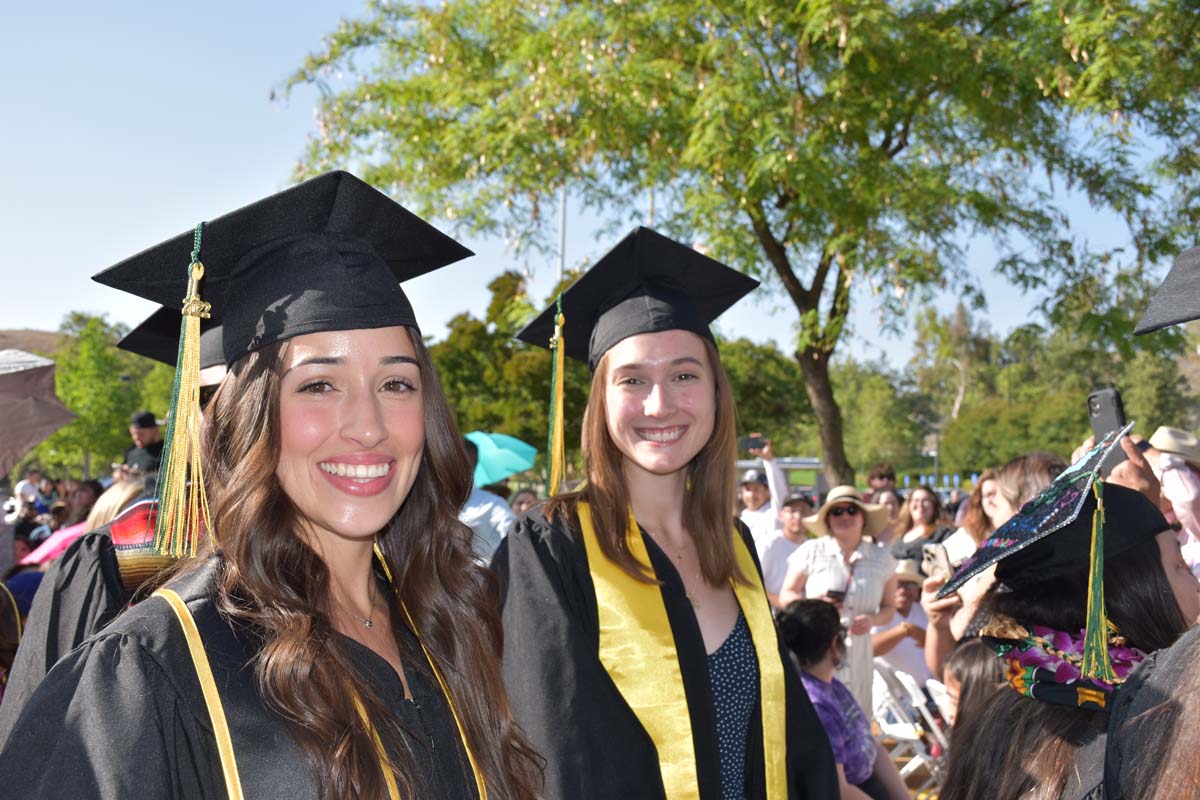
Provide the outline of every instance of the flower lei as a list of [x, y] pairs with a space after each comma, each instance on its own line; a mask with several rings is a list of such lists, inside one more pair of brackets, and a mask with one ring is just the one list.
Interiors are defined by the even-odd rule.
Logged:
[[1129, 644], [1109, 622], [1108, 652], [1116, 678], [1113, 682], [1096, 679], [1083, 679], [1081, 669], [1086, 631], [1072, 634], [1037, 625], [1032, 626], [1032, 632], [1009, 618], [999, 618], [990, 623], [980, 633], [1005, 664], [1005, 677], [1010, 686], [1021, 694], [1046, 702], [1093, 710], [1105, 710], [1111, 693], [1147, 655]]

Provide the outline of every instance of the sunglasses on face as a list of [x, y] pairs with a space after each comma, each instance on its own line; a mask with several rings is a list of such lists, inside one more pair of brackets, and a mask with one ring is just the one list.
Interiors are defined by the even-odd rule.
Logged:
[[830, 510], [829, 515], [835, 517], [839, 517], [844, 515], [855, 516], [861, 512], [857, 505], [846, 505], [837, 507]]

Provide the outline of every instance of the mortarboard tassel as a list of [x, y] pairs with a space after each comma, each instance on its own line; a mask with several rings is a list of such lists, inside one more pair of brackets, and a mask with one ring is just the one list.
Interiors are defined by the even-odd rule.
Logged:
[[1083, 658], [1081, 669], [1082, 677], [1089, 679], [1099, 679], [1113, 684], [1118, 678], [1112, 668], [1108, 650], [1108, 638], [1109, 622], [1106, 614], [1103, 590], [1103, 556], [1104, 550], [1103, 533], [1104, 523], [1103, 482], [1098, 476], [1091, 486], [1096, 500], [1096, 509], [1093, 514], [1091, 547], [1090, 551], [1087, 611]]
[[205, 273], [199, 258], [204, 222], [196, 226], [190, 264], [187, 294], [183, 301], [181, 329], [176, 371], [160, 472], [156, 483], [155, 494], [159, 501], [154, 542], [155, 549], [159, 554], [173, 557], [194, 556], [200, 532], [210, 530], [210, 516], [203, 480], [200, 453], [200, 407], [199, 403], [200, 319], [210, 317], [211, 305], [200, 299], [198, 286]]
[[561, 293], [557, 300], [554, 334], [550, 343], [552, 355], [552, 378], [550, 419], [548, 439], [548, 465], [547, 496], [553, 496], [558, 493], [565, 473], [565, 455], [563, 407], [565, 360], [565, 347], [563, 338], [565, 318], [562, 311], [562, 298]]

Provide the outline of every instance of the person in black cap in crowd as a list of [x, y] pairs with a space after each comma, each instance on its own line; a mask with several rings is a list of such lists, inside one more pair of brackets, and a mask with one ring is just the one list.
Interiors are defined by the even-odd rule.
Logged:
[[779, 517], [780, 529], [773, 535], [758, 543], [758, 554], [762, 568], [764, 585], [773, 606], [781, 607], [778, 596], [782, 589], [788, 569], [788, 559], [811, 535], [804, 520], [814, 512], [814, 502], [811, 496], [803, 492], [792, 492], [786, 496], [780, 506]]
[[[485, 575], [472, 563], [470, 531], [455, 516], [470, 484], [461, 438], [399, 281], [458, 261], [470, 252], [350, 174], [328, 173], [213, 221], [105, 271], [96, 280], [184, 310], [189, 318], [210, 303], [229, 371], [209, 403], [203, 427], [194, 417], [198, 391], [195, 323], [185, 320], [176, 396], [163, 464], [156, 543], [170, 552], [189, 552], [203, 528], [199, 557], [171, 581], [59, 661], [33, 694], [0, 755], [0, 784], [21, 797], [525, 798], [534, 796], [534, 758], [509, 717], [497, 659], [500, 631]], [[204, 435], [204, 463], [187, 445]]]
[[995, 532], [942, 590], [944, 596], [994, 563], [996, 582], [980, 604], [988, 619], [981, 634], [1003, 661], [1006, 681], [956, 732], [941, 798], [1102, 798], [1108, 712], [1131, 671], [1152, 652], [1171, 645], [1193, 624], [1200, 611], [1197, 582], [1182, 559], [1176, 534], [1153, 502], [1140, 492], [1100, 480], [1099, 465], [1122, 431], [1108, 435]]
[[164, 445], [160, 428], [153, 412], [143, 410], [132, 414], [129, 432], [134, 445], [125, 451], [124, 464], [131, 470], [144, 474], [158, 471]]
[[[178, 558], [155, 552], [153, 541], [156, 502], [152, 499], [156, 473], [136, 478], [150, 484], [143, 497], [102, 525], [95, 525], [50, 564], [33, 600], [21, 644], [11, 670], [4, 703], [0, 703], [0, 749], [35, 689], [58, 660], [99, 630], [134, 603], [148, 597], [177, 566]], [[177, 309], [160, 308], [116, 343], [119, 348], [176, 367], [182, 314]], [[220, 326], [204, 320], [201, 326], [199, 365], [202, 409], [225, 373]], [[120, 492], [128, 483], [114, 485], [109, 492]]]
[[578, 800], [685, 797], [770, 799], [831, 797], [838, 785], [829, 743], [778, 639], [748, 530], [736, 519], [733, 493], [736, 445], [733, 397], [708, 325], [758, 282], [651, 230], [637, 228], [580, 278], [552, 306], [517, 335], [525, 342], [544, 347], [556, 336], [555, 353], [587, 362], [593, 375], [582, 437], [586, 484], [528, 510], [501, 544], [492, 566], [503, 582], [504, 674], [516, 719], [546, 761], [544, 797]]

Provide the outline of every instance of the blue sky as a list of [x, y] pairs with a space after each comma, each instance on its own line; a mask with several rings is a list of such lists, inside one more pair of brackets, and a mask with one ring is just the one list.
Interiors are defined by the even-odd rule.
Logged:
[[[343, 17], [359, 16], [363, 0], [332, 0], [323, 3], [245, 2], [164, 3], [146, 2], [81, 3], [73, 1], [53, 4], [9, 4], [0, 16], [6, 44], [0, 50], [0, 108], [4, 116], [0, 131], [0, 328], [55, 329], [68, 310], [98, 312], [132, 325], [154, 310], [151, 304], [89, 281], [91, 274], [196, 224], [285, 187], [313, 124], [316, 90], [302, 86], [286, 101], [270, 100], [271, 92]], [[464, 239], [477, 257], [405, 285], [426, 333], [440, 339], [450, 318], [466, 309], [480, 316], [487, 303], [486, 284], [503, 269], [526, 266], [532, 273], [533, 295], [543, 297], [556, 279], [555, 259], [516, 260], [497, 240]], [[778, 294], [743, 303], [720, 321], [722, 333], [789, 345], [796, 313]], [[878, 338], [878, 315], [867, 296], [857, 298], [849, 352], [903, 366], [911, 351], [906, 336]], [[1036, 299], [986, 277], [992, 329], [1003, 332], [1027, 320]], [[596, 242], [590, 220], [569, 213], [567, 263], [574, 267], [602, 253], [610, 242]], [[1114, 236], [1110, 225], [1079, 207], [1082, 229]], [[990, 272], [991, 248], [982, 243], [970, 253], [971, 268]], [[940, 307], [953, 307], [953, 295], [939, 297]]]

